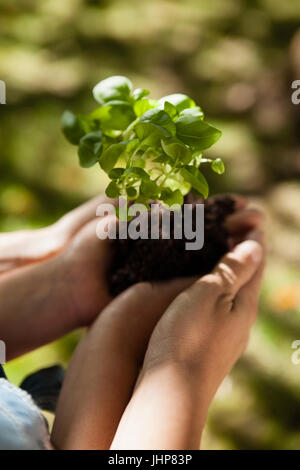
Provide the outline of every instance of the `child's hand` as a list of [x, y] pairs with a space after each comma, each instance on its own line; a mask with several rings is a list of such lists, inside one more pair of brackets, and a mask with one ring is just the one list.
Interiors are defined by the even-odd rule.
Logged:
[[156, 326], [150, 340], [139, 380], [129, 404], [123, 416], [113, 443], [114, 449], [184, 449], [199, 448], [201, 435], [209, 405], [221, 382], [231, 369], [246, 347], [250, 329], [257, 315], [259, 292], [263, 273], [264, 259], [261, 233], [256, 231], [245, 241], [238, 245], [219, 262], [212, 274], [202, 277], [177, 297], [164, 314]]
[[77, 348], [70, 362], [59, 399], [52, 439], [54, 446], [61, 449], [108, 449], [112, 441], [120, 420], [130, 398], [141, 367], [146, 350], [148, 341], [155, 325], [166, 308], [178, 294], [192, 282], [190, 279], [180, 279], [157, 284], [144, 283], [136, 284], [122, 293], [103, 310]]
[[[261, 232], [255, 231], [249, 235], [247, 240], [237, 245], [232, 251], [225, 255], [215, 268], [213, 272], [199, 279], [189, 288], [180, 294], [167, 310], [158, 323], [151, 337], [147, 351], [144, 364], [144, 369], [150, 369], [161, 362], [170, 360], [183, 364], [189, 369], [198, 373], [200, 369], [215, 377], [220, 368], [220, 373], [225, 375], [246, 347], [250, 328], [256, 318], [258, 305], [258, 299], [264, 263]], [[207, 365], [210, 353], [214, 361], [203, 369], [201, 362], [204, 356]], [[222, 378], [218, 376], [217, 383]]]

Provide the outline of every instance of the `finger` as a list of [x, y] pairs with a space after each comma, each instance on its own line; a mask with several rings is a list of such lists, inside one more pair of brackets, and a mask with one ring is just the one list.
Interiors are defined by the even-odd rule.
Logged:
[[102, 195], [94, 198], [67, 214], [54, 224], [44, 228], [32, 231], [23, 231], [5, 234], [0, 234], [0, 260], [3, 264], [0, 267], [1, 272], [5, 272], [31, 263], [48, 259], [63, 250], [72, 238], [82, 227], [96, 216], [96, 209], [100, 204], [109, 202], [115, 204], [115, 200], [110, 200]]
[[229, 233], [228, 241], [228, 245], [229, 249], [233, 249], [235, 245], [239, 244], [247, 238], [246, 235], [249, 230], [252, 230], [260, 226], [263, 221], [263, 214], [257, 210], [251, 209], [247, 209], [235, 213], [227, 218], [225, 225]]
[[255, 321], [258, 311], [259, 295], [261, 288], [265, 266], [263, 261], [251, 280], [244, 286], [240, 290], [236, 296], [234, 302], [233, 311], [237, 311], [249, 314], [250, 326]]
[[231, 215], [226, 218], [225, 226], [231, 235], [238, 235], [244, 232], [248, 232], [249, 230], [253, 229], [261, 224], [263, 220], [263, 214], [259, 211], [255, 209], [250, 209], [246, 209], [240, 210]]
[[192, 283], [193, 279], [178, 279], [173, 281], [153, 284], [147, 283], [137, 284], [123, 293], [110, 304], [102, 313], [91, 328], [73, 357], [69, 367], [59, 401], [53, 435], [53, 443], [60, 448], [108, 449], [112, 441], [122, 415], [130, 399], [144, 356], [150, 336], [158, 320], [171, 301], [175, 298], [178, 293]]
[[[148, 341], [157, 322], [165, 310], [178, 294], [192, 284], [194, 280], [193, 278], [180, 278], [171, 281], [151, 283], [147, 282], [138, 284], [129, 289], [120, 295], [114, 302], [107, 314], [108, 321], [119, 327], [121, 336], [117, 338], [119, 347], [125, 346], [128, 354], [136, 359], [137, 363], [143, 360]], [[102, 313], [102, 327], [104, 322], [104, 316]]]
[[[82, 262], [81, 270], [85, 267], [87, 268], [91, 265], [99, 264], [99, 273], [106, 270], [111, 260], [111, 250], [109, 250], [109, 242], [108, 238], [104, 239], [99, 239], [97, 231], [99, 219], [93, 219], [84, 225], [84, 226], [73, 238], [65, 251], [66, 255], [78, 265]], [[108, 225], [113, 217], [112, 215], [105, 218]]]
[[248, 200], [245, 197], [238, 194], [229, 194], [229, 198], [230, 196], [234, 201], [234, 207], [235, 211], [239, 211], [240, 210], [245, 209], [248, 204]]
[[248, 238], [248, 233], [255, 230], [259, 230], [262, 223], [263, 223], [264, 217], [262, 213], [258, 211], [251, 210], [251, 214], [249, 216], [248, 211], [242, 211], [242, 213], [236, 213], [235, 216], [228, 220], [227, 221], [227, 229], [230, 235], [228, 238], [228, 245], [231, 250], [235, 246]]
[[223, 257], [217, 265], [212, 274], [212, 276], [215, 280], [216, 284], [220, 285], [221, 290], [233, 297], [234, 297], [241, 288], [244, 285], [251, 279], [257, 270], [263, 257], [263, 248], [256, 240], [247, 240], [237, 245], [231, 252], [230, 252]]
[[5, 261], [1, 261], [0, 259], [0, 275], [7, 272], [13, 270], [11, 269], [15, 269], [21, 265], [21, 263], [17, 260]]
[[91, 220], [96, 217], [96, 211], [99, 205], [109, 203], [115, 205], [115, 200], [107, 198], [105, 195], [101, 195], [95, 197], [78, 207], [61, 218], [55, 225], [57, 227], [61, 230], [68, 232], [69, 236], [73, 235], [83, 226]]
[[265, 241], [264, 232], [261, 230], [256, 228], [256, 229], [249, 231], [245, 237], [246, 240], [253, 240], [259, 243], [262, 247], [265, 252]]
[[[237, 294], [234, 303], [234, 310], [244, 312], [250, 312], [250, 323], [252, 324], [256, 317], [258, 310], [259, 295], [263, 278], [264, 269], [265, 265], [265, 257], [264, 255], [259, 266], [253, 277], [243, 286]], [[265, 254], [264, 241], [264, 237], [262, 232], [258, 230], [248, 233], [248, 238], [254, 240], [258, 241], [263, 248]]]

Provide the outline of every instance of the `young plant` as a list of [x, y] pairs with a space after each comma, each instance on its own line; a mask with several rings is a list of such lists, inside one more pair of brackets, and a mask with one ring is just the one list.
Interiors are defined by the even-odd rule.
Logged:
[[93, 95], [99, 106], [88, 115], [76, 115], [69, 111], [65, 111], [62, 117], [62, 128], [65, 136], [73, 144], [78, 146], [78, 153], [81, 166], [87, 168], [99, 163], [110, 179], [106, 191], [107, 197], [116, 198], [124, 194], [130, 200], [144, 204], [147, 208], [150, 200], [158, 200], [169, 206], [183, 203], [183, 198], [191, 189], [197, 194], [207, 198], [209, 191], [208, 184], [200, 168], [203, 164], [210, 164], [213, 171], [219, 174], [224, 173], [224, 164], [220, 158], [213, 160], [202, 157], [203, 151], [213, 145], [221, 136], [221, 132], [206, 122], [201, 108], [190, 98], [183, 94], [172, 94], [157, 100], [147, 98], [149, 91], [142, 89], [133, 89], [131, 81], [124, 76], [113, 76], [98, 83], [93, 90]]

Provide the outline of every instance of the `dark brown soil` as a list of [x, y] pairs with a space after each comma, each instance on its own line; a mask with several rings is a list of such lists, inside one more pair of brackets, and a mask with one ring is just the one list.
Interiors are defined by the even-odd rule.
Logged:
[[202, 249], [191, 251], [185, 249], [186, 238], [179, 240], [172, 239], [168, 240], [162, 239], [155, 240], [149, 239], [141, 239], [135, 240], [129, 239], [123, 240], [117, 239], [111, 241], [113, 249], [113, 260], [109, 274], [109, 283], [111, 294], [115, 296], [133, 284], [143, 281], [165, 280], [177, 277], [183, 277], [196, 275], [200, 276], [209, 273], [228, 248], [228, 234], [224, 225], [225, 218], [234, 211], [234, 200], [229, 196], [220, 195], [204, 200], [194, 201], [189, 195], [185, 202], [193, 203], [194, 207], [196, 202], [205, 204], [204, 217], [205, 222], [204, 233], [204, 245]]

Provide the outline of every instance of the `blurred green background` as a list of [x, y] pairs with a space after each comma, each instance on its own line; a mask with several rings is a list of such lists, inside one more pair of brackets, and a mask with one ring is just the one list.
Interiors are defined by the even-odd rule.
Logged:
[[[84, 170], [78, 166], [75, 148], [65, 142], [60, 130], [60, 116], [66, 107], [75, 111], [90, 111], [94, 105], [90, 90], [96, 82], [112, 74], [125, 74], [133, 80], [135, 86], [150, 89], [154, 98], [175, 92], [184, 92], [192, 96], [204, 109], [209, 119], [223, 129], [223, 137], [210, 152], [225, 159], [227, 167], [226, 176], [209, 178], [213, 192], [234, 191], [250, 196], [253, 202], [265, 210], [269, 257], [261, 302], [260, 316], [255, 326], [247, 352], [221, 387], [211, 409], [203, 440], [205, 449], [300, 449], [300, 366], [292, 363], [292, 342], [300, 338], [300, 132], [300, 107], [291, 103], [291, 81], [300, 78], [300, 0], [153, 0], [149, 1], [81, 0], [0, 0], [0, 78], [7, 83], [7, 105], [0, 108], [0, 231], [40, 227], [48, 224], [89, 197], [102, 191], [105, 183], [99, 168]], [[62, 340], [12, 362], [5, 369], [16, 384], [28, 373], [59, 361], [66, 364], [79, 336], [75, 333]]]

